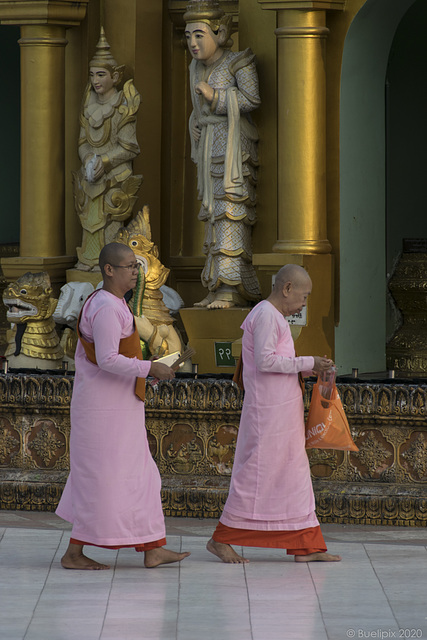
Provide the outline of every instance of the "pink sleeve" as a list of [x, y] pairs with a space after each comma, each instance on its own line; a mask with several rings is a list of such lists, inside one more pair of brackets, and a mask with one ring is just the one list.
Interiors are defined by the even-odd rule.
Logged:
[[119, 354], [119, 343], [121, 338], [122, 328], [122, 324], [119, 315], [107, 307], [102, 307], [94, 316], [92, 326], [96, 357], [97, 363], [100, 368], [113, 374], [134, 377], [147, 377], [151, 366], [151, 362], [138, 360], [137, 358], [129, 358], [123, 355]]
[[[263, 372], [290, 373], [296, 373], [311, 370], [314, 365], [314, 358], [311, 356], [297, 357], [288, 357], [277, 355], [276, 351], [279, 338], [279, 326], [274, 316], [270, 313], [261, 313], [253, 324], [254, 348], [254, 354], [255, 364], [258, 370]], [[290, 333], [288, 338], [292, 340]]]

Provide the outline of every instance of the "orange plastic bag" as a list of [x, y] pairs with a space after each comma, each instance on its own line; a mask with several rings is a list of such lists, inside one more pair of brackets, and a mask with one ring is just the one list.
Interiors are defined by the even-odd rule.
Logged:
[[319, 390], [319, 382], [317, 382], [313, 388], [309, 412], [306, 424], [306, 449], [317, 448], [355, 451], [359, 450], [352, 439], [347, 419], [335, 384], [332, 389], [331, 398], [327, 400], [322, 397]]

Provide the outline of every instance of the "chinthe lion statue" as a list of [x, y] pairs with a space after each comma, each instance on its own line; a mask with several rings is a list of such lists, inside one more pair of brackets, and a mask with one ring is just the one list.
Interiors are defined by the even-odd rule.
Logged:
[[55, 329], [55, 323], [52, 315], [58, 301], [51, 297], [52, 289], [49, 276], [47, 272], [33, 273], [28, 272], [7, 286], [3, 294], [3, 302], [7, 308], [7, 320], [12, 323], [12, 329], [8, 331], [8, 344], [5, 354], [10, 367], [17, 368], [55, 369], [61, 367], [64, 354], [60, 344], [59, 337]]
[[182, 301], [177, 293], [164, 286], [170, 271], [159, 261], [159, 252], [157, 246], [152, 242], [149, 209], [146, 205], [127, 226], [119, 229], [114, 241], [125, 244], [131, 248], [142, 267], [139, 273], [138, 282], [130, 302], [131, 309], [135, 317], [135, 321], [143, 346], [144, 357], [155, 355], [160, 357], [176, 352], [182, 352], [182, 341], [173, 325], [174, 320], [171, 316], [168, 308], [164, 303], [162, 290], [166, 288], [168, 294], [176, 299], [177, 308], [182, 305]]

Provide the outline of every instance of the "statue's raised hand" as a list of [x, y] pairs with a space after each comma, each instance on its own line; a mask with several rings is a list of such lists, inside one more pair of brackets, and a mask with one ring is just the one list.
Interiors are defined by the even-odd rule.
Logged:
[[101, 178], [104, 173], [105, 172], [104, 167], [102, 160], [100, 156], [98, 156], [94, 165], [93, 170], [95, 181], [96, 181], [100, 178]]
[[195, 92], [200, 95], [201, 94], [205, 98], [207, 102], [211, 103], [214, 97], [214, 88], [212, 87], [207, 83], [202, 81], [203, 82], [198, 82], [195, 86]]
[[89, 161], [85, 164], [86, 177], [89, 183], [93, 183], [97, 181], [104, 173], [104, 166], [101, 157], [95, 154], [90, 157]]

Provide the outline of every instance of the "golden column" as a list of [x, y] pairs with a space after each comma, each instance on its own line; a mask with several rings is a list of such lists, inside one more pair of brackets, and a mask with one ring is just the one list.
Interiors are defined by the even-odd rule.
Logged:
[[297, 11], [283, 11], [278, 13], [278, 27], [275, 32], [278, 39], [279, 82], [278, 91], [278, 238], [272, 250], [278, 252], [305, 253], [330, 253], [331, 247], [326, 237], [326, 154], [325, 145], [326, 125], [324, 44], [328, 29], [323, 25], [325, 18], [324, 11], [301, 12]]
[[278, 169], [277, 173], [278, 189], [278, 238], [273, 248], [273, 252], [305, 254], [329, 253], [332, 247], [327, 239], [326, 216], [326, 78], [325, 41], [329, 32], [325, 25], [326, 19], [325, 8], [335, 6], [337, 2], [281, 0], [258, 0], [263, 8], [277, 10], [277, 27], [275, 31], [278, 41], [277, 49], [278, 79]]
[[65, 280], [65, 271], [75, 260], [74, 256], [65, 256], [65, 231], [64, 208], [65, 178], [65, 65], [66, 27], [79, 25], [85, 16], [88, 0], [77, 2], [70, 0], [0, 0], [0, 23], [21, 25], [21, 37], [19, 41], [21, 52], [21, 200], [20, 223], [20, 257], [2, 259], [2, 266], [6, 279], [15, 279], [27, 271], [48, 271], [54, 284]]
[[327, 235], [326, 159], [326, 39], [329, 32], [326, 26], [326, 9], [343, 9], [343, 0], [257, 0], [262, 8], [277, 11], [277, 26], [275, 33], [277, 40], [277, 191], [278, 195], [277, 216], [277, 238], [271, 254], [254, 254], [254, 263], [259, 267], [260, 279], [264, 275], [264, 289], [268, 287], [271, 273], [287, 262], [298, 263], [308, 269], [313, 281], [313, 292], [307, 314], [307, 326], [298, 341], [298, 352], [326, 353], [334, 354], [333, 276], [331, 248]]
[[67, 43], [64, 27], [40, 25], [22, 25], [19, 43], [21, 50], [21, 143], [21, 217], [20, 250], [21, 256], [30, 256], [49, 257], [63, 255], [65, 248], [63, 211], [64, 203], [64, 135], [65, 47]]

